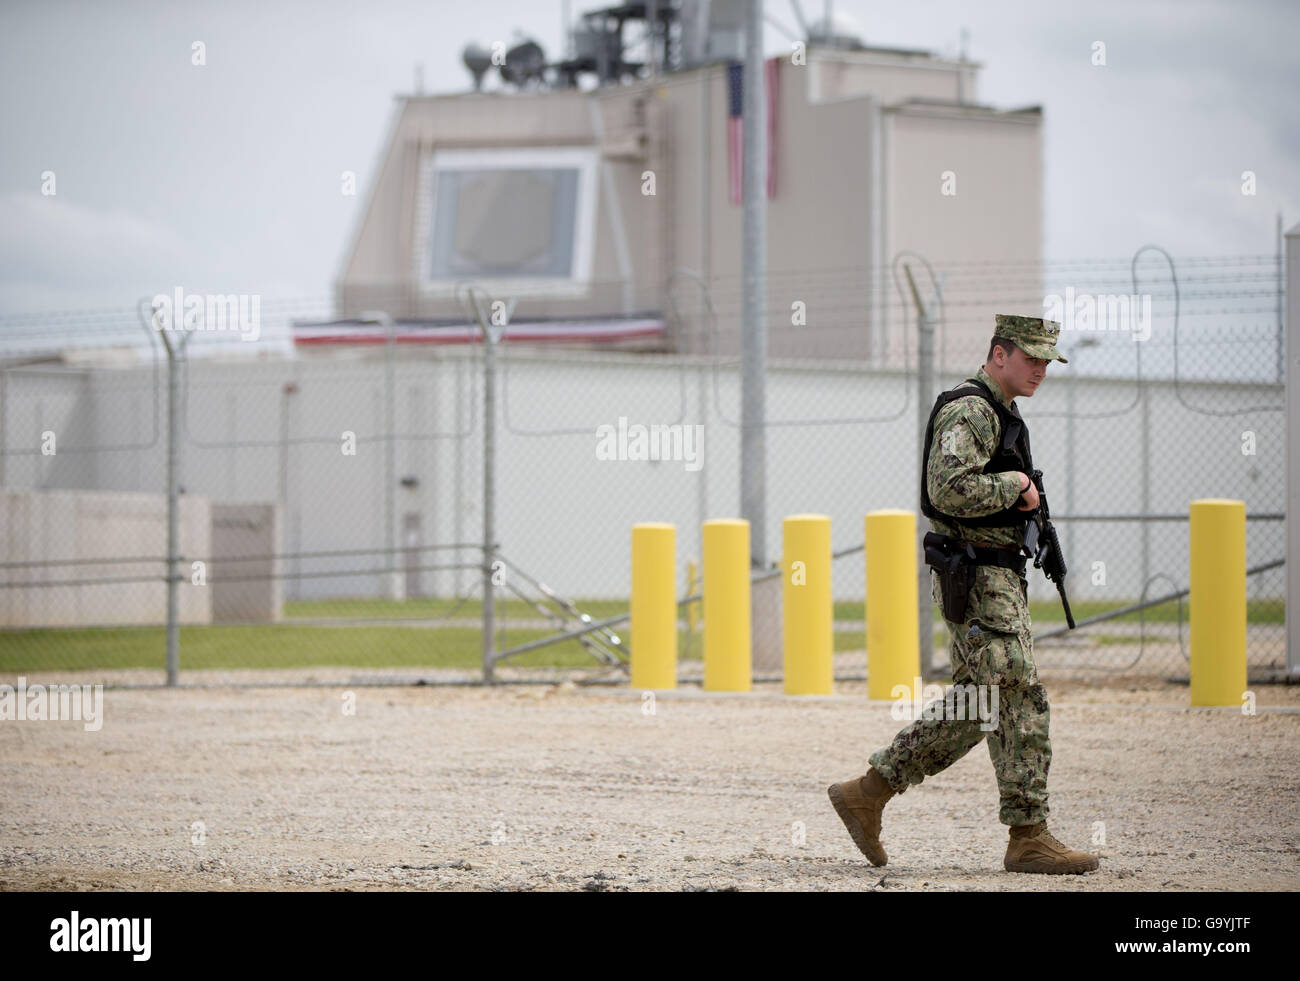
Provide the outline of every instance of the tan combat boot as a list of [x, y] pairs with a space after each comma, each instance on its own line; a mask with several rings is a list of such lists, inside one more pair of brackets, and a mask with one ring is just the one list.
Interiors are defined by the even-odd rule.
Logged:
[[1048, 833], [1045, 820], [1035, 824], [1012, 827], [1007, 851], [1004, 860], [1004, 868], [1011, 872], [1044, 873], [1048, 874], [1079, 873], [1096, 870], [1099, 864], [1098, 856], [1068, 848]]
[[830, 800], [860, 851], [876, 866], [885, 866], [888, 855], [879, 840], [881, 828], [881, 815], [884, 805], [896, 793], [873, 766], [864, 777], [832, 785], [827, 789]]

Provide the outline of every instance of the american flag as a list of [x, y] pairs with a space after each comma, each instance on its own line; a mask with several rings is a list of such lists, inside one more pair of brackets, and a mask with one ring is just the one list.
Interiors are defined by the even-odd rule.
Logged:
[[[743, 201], [744, 126], [743, 111], [743, 64], [728, 65], [728, 107], [727, 128], [728, 168], [730, 200], [733, 205], [740, 205]], [[775, 166], [778, 78], [777, 67], [781, 57], [774, 57], [764, 62], [767, 118], [767, 198], [773, 198], [776, 186], [776, 170]]]

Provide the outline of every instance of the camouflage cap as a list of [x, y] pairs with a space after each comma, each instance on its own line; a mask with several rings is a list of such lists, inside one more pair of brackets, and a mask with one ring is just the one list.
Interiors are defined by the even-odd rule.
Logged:
[[1012, 315], [995, 315], [995, 336], [1003, 337], [1012, 341], [1030, 357], [1051, 360], [1058, 360], [1063, 363], [1068, 363], [1055, 346], [1061, 327], [1061, 323], [1040, 318]]

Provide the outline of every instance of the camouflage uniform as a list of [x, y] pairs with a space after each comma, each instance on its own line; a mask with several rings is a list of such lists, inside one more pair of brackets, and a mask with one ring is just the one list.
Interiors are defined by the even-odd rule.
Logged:
[[[1046, 821], [1049, 811], [1046, 783], [1051, 759], [1048, 700], [1034, 665], [1026, 580], [1013, 570], [989, 565], [978, 565], [963, 624], [945, 620], [951, 637], [950, 654], [954, 684], [997, 685], [998, 718], [995, 730], [985, 733], [978, 718], [954, 719], [951, 712], [929, 711], [898, 733], [891, 745], [872, 754], [870, 763], [898, 794], [958, 761], [988, 734], [988, 747], [999, 785], [1001, 822], [1012, 827]], [[948, 403], [936, 416], [926, 481], [933, 506], [955, 517], [972, 518], [992, 514], [1014, 504], [1022, 493], [1016, 473], [982, 474], [982, 469], [996, 451], [1000, 426], [996, 411], [980, 396], [967, 396]], [[1031, 356], [1064, 360], [1053, 346], [1058, 325], [1032, 318], [998, 316], [996, 333], [1014, 341]], [[1019, 548], [1021, 526], [962, 526], [931, 519], [931, 530], [974, 545]], [[976, 375], [1005, 407], [1018, 416], [1015, 405], [981, 366]], [[932, 599], [942, 608], [938, 579], [932, 569]]]

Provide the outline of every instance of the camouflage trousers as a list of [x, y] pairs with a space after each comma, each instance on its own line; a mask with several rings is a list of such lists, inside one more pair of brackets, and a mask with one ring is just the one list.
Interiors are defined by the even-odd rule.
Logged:
[[[988, 736], [988, 747], [1000, 791], [999, 821], [1010, 826], [1030, 824], [1048, 819], [1047, 779], [1051, 759], [1048, 698], [1039, 680], [1033, 658], [1026, 585], [1014, 571], [980, 565], [963, 624], [945, 620], [951, 637], [950, 652], [954, 685], [997, 686], [997, 721], [991, 732], [978, 717], [954, 718], [950, 698], [945, 711], [932, 702], [918, 719], [900, 731], [890, 745], [870, 755], [870, 763], [898, 794], [952, 765]], [[932, 586], [938, 603], [937, 582]]]

